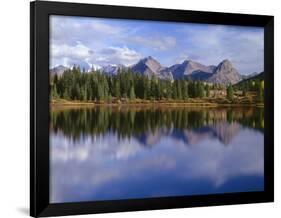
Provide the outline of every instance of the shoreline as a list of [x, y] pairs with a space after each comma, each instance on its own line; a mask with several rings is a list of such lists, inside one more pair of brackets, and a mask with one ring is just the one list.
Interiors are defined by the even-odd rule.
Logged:
[[146, 106], [153, 107], [264, 107], [264, 103], [246, 103], [248, 104], [242, 103], [225, 103], [203, 102], [162, 102], [158, 101], [152, 102], [124, 102], [120, 103], [114, 102], [115, 103], [101, 102], [91, 102], [71, 101], [67, 101], [63, 100], [65, 101], [51, 102], [49, 103], [50, 107], [102, 107], [100, 106], [109, 107], [148, 107]]

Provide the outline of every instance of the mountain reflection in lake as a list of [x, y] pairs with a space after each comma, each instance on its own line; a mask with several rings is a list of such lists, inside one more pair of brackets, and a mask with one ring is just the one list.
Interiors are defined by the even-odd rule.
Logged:
[[262, 191], [264, 186], [263, 180], [264, 172], [264, 115], [264, 110], [260, 108], [185, 108], [117, 107], [93, 107], [89, 108], [50, 108], [50, 199], [52, 203], [88, 201], [141, 198], [168, 196], [191, 195], [236, 192]]

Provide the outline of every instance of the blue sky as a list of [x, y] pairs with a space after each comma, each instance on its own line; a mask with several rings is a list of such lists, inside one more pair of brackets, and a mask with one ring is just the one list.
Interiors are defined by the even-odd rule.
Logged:
[[123, 64], [127, 66], [134, 64], [140, 59], [147, 56], [151, 56], [158, 60], [163, 66], [170, 66], [188, 59], [199, 62], [206, 65], [218, 65], [223, 59], [229, 59], [237, 70], [242, 74], [246, 74], [263, 71], [263, 57], [264, 47], [263, 28], [253, 27], [232, 26], [166, 22], [129, 20], [121, 19], [109, 19], [78, 17], [60, 16], [52, 15], [50, 18], [50, 67], [61, 65], [70, 67], [75, 64], [86, 68], [92, 65], [97, 66], [103, 66], [109, 64]]

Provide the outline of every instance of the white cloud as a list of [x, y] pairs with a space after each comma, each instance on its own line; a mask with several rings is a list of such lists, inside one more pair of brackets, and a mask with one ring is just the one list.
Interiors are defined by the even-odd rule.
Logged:
[[[109, 35], [115, 35], [120, 34], [125, 31], [125, 29], [117, 26], [110, 25], [97, 21], [90, 23], [90, 25], [91, 29], [95, 32], [93, 33], [103, 33]], [[84, 28], [83, 26], [82, 28]], [[89, 33], [89, 30], [88, 31]]]
[[62, 45], [54, 44], [51, 47], [51, 53], [50, 51], [51, 59], [51, 63], [50, 61], [51, 68], [61, 64], [68, 67], [72, 67], [74, 64], [86, 69], [86, 70], [92, 65], [99, 65], [101, 66], [111, 64], [123, 64], [127, 66], [135, 63], [142, 58], [141, 54], [125, 46], [123, 47], [111, 47], [100, 49], [95, 52], [80, 42], [77, 42], [74, 46], [63, 44]]
[[98, 63], [102, 65], [109, 64], [123, 64], [127, 66], [135, 63], [140, 59], [142, 58], [142, 55], [139, 53], [125, 46], [123, 47], [110, 47], [103, 49], [97, 53], [103, 59], [96, 59]]
[[[207, 181], [214, 187], [214, 191], [232, 179], [247, 176], [263, 176], [264, 172], [263, 158], [264, 154], [263, 134], [256, 131], [245, 128], [239, 132], [235, 138], [226, 146], [218, 141], [216, 138], [210, 138], [188, 146], [184, 142], [165, 135], [152, 147], [146, 148], [135, 138], [120, 140], [117, 135], [109, 133], [103, 136], [99, 136], [81, 135], [81, 139], [74, 141], [70, 139], [66, 139], [61, 133], [51, 135], [50, 141], [51, 151], [51, 202], [59, 202], [83, 200], [92, 200], [96, 198], [106, 198], [106, 192], [110, 196], [114, 196], [111, 189], [107, 189], [115, 184], [124, 184], [119, 187], [119, 192], [115, 195], [126, 194], [126, 188], [125, 184], [132, 182], [134, 186], [147, 184], [153, 176], [162, 175], [169, 175], [180, 180], [186, 181], [187, 185], [191, 180], [200, 181], [198, 180]], [[136, 192], [136, 196], [140, 197], [141, 193]], [[142, 180], [145, 176], [149, 180]], [[157, 196], [157, 190], [153, 195]]]
[[138, 36], [134, 36], [127, 39], [125, 39], [129, 42], [139, 44], [139, 45], [148, 47], [151, 49], [162, 51], [164, 51], [172, 48], [175, 47], [176, 43], [176, 39], [170, 36], [149, 37]]
[[51, 16], [50, 21], [50, 68], [60, 65], [71, 67], [74, 65], [80, 65], [81, 68], [89, 69], [91, 65], [100, 66], [110, 64], [118, 64], [131, 65], [138, 61], [142, 56], [142, 55], [126, 46], [112, 46], [107, 43], [108, 40], [112, 42], [122, 35], [127, 32], [126, 27], [122, 27], [114, 24], [113, 21], [110, 25], [103, 20], [96, 18], [97, 19], [88, 18], [60, 16]]
[[94, 52], [89, 48], [80, 42], [76, 42], [76, 44], [72, 46], [71, 45], [63, 44], [52, 44], [51, 46], [50, 57], [50, 66], [51, 68], [58, 65], [63, 65], [67, 67], [71, 67], [74, 65], [78, 65], [82, 68], [84, 68], [87, 70], [90, 66], [89, 62], [88, 61], [94, 54]]
[[[215, 25], [207, 25], [203, 28], [183, 28], [183, 31], [186, 35], [185, 42], [187, 47], [186, 48], [188, 55], [195, 58], [195, 60], [209, 65], [215, 65], [224, 59], [228, 59], [231, 60], [240, 73], [246, 74], [251, 73], [254, 71], [263, 71], [263, 53], [264, 49], [263, 38], [263, 31], [256, 32], [251, 29], [251, 27], [239, 27]], [[180, 59], [181, 54], [180, 53], [178, 59]]]
[[62, 16], [52, 15], [50, 19], [50, 24], [51, 42], [57, 43], [61, 43], [72, 44], [79, 40], [83, 40], [83, 43], [99, 45], [94, 42], [98, 39], [99, 43], [105, 37], [115, 37], [122, 33], [126, 31], [126, 29], [119, 26], [110, 25], [97, 18], [96, 19], [79, 17], [80, 18], [74, 17]]
[[63, 58], [67, 57], [71, 59], [83, 59], [87, 58], [93, 54], [93, 52], [92, 50], [81, 43], [79, 42], [77, 42], [77, 44], [73, 46], [68, 45], [64, 44], [60, 45], [52, 45], [51, 48], [51, 56], [54, 58]]

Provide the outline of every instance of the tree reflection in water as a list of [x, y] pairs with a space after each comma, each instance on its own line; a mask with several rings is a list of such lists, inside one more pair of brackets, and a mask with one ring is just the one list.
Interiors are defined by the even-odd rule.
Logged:
[[132, 107], [128, 108], [108, 107], [95, 107], [91, 108], [58, 108], [50, 110], [51, 116], [50, 126], [52, 131], [56, 132], [61, 131], [65, 135], [74, 140], [79, 139], [81, 135], [87, 134], [92, 136], [103, 135], [109, 132], [117, 134], [118, 138], [122, 139], [134, 137], [144, 139], [149, 135], [157, 135], [160, 130], [161, 134], [170, 134], [176, 136], [181, 134], [181, 137], [188, 136], [185, 141], [188, 143], [193, 141], [197, 135], [218, 137], [224, 144], [228, 144], [235, 133], [237, 133], [242, 126], [258, 130], [263, 132], [264, 124], [264, 112], [263, 108], [196, 108], [162, 108], [150, 107], [144, 108]]
[[206, 108], [166, 107], [101, 107], [61, 108], [57, 107], [50, 110], [50, 199], [52, 203], [138, 198], [168, 196], [191, 195], [253, 191], [263, 190], [264, 158], [264, 145], [263, 141], [264, 121], [264, 108], [245, 107], [241, 108]]

